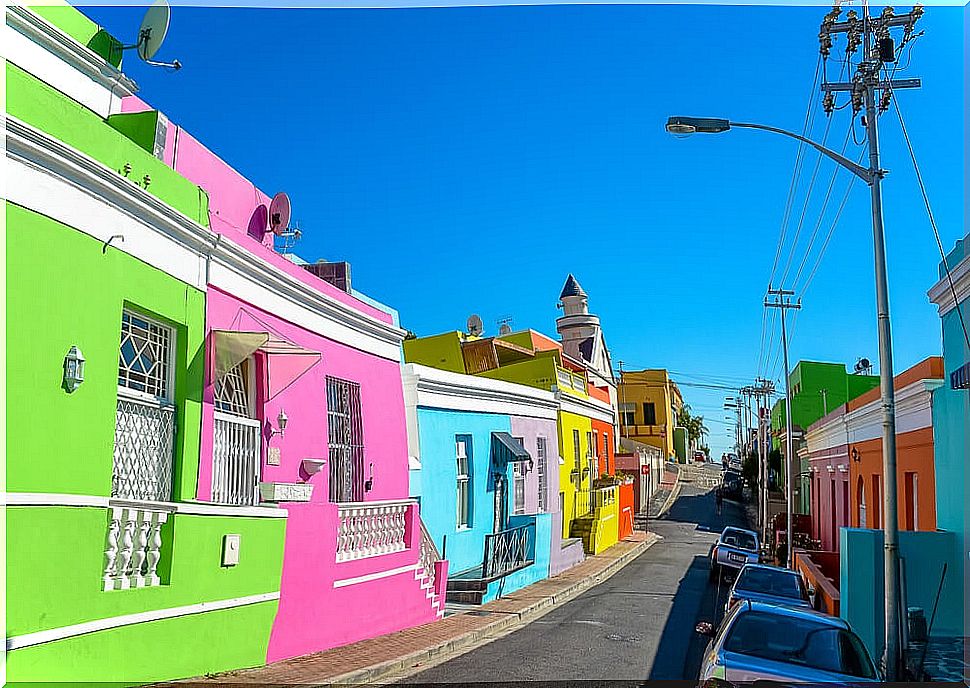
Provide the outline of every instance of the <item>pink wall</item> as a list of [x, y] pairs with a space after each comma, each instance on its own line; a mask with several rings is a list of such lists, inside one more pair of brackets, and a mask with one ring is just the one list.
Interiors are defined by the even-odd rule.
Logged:
[[[847, 445], [841, 446], [815, 453], [810, 457], [809, 466], [814, 469], [811, 476], [811, 506], [812, 538], [820, 541], [822, 551], [839, 551], [839, 527], [850, 525], [849, 514], [845, 507], [851, 503], [851, 494], [846, 492], [849, 488], [849, 473], [840, 471], [839, 466], [846, 466], [848, 462], [846, 456]], [[834, 485], [834, 504], [832, 500], [833, 494]]]
[[[391, 315], [368, 304], [324, 281], [274, 252], [272, 233], [267, 233], [261, 242], [250, 236], [248, 231], [250, 220], [259, 204], [267, 206], [271, 198], [183, 129], [172, 124], [166, 142], [165, 162], [182, 175], [205, 190], [209, 196], [210, 224], [212, 230], [228, 238], [279, 269], [332, 298], [386, 323], [394, 322]], [[123, 99], [121, 112], [138, 112], [153, 108], [135, 95]], [[293, 207], [294, 220], [299, 218], [299, 207]]]

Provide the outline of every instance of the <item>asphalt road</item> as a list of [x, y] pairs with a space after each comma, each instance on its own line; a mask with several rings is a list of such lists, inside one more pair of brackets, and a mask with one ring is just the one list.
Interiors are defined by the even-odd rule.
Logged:
[[744, 525], [742, 506], [726, 500], [721, 515], [716, 515], [712, 487], [719, 480], [720, 468], [691, 466], [681, 477], [682, 491], [665, 519], [650, 522], [650, 528], [664, 538], [611, 578], [523, 628], [462, 655], [402, 680], [405, 684], [490, 682], [627, 681], [696, 679], [706, 640], [693, 632], [698, 619], [719, 621], [714, 609], [723, 608], [725, 588], [709, 582], [708, 554], [716, 536], [727, 525]]

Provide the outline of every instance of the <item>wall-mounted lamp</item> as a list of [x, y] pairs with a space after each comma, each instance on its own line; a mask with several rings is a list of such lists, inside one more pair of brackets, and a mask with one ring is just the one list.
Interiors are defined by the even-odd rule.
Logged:
[[373, 470], [374, 464], [370, 462], [369, 467], [369, 478], [365, 481], [364, 486], [365, 492], [370, 492], [373, 488], [374, 476], [374, 472]]
[[848, 472], [848, 468], [845, 464], [842, 464], [838, 465], [838, 471], [841, 473], [846, 473]]
[[277, 435], [283, 436], [286, 427], [288, 422], [288, 418], [285, 413], [285, 412], [282, 408], [278, 415], [277, 419], [278, 429], [271, 429], [270, 437]]
[[857, 448], [854, 447], [851, 452], [851, 457], [854, 462], [859, 462], [861, 458], [860, 453]]
[[76, 390], [84, 380], [84, 369], [85, 359], [77, 346], [72, 346], [65, 357], [63, 367], [63, 385], [65, 390], [70, 393]]

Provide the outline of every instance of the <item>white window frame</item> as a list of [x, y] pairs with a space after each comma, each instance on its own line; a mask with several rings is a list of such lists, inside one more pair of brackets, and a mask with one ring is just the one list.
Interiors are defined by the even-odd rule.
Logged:
[[[513, 502], [513, 515], [522, 515], [526, 513], [525, 502], [525, 484], [526, 480], [525, 471], [525, 467], [522, 461], [515, 461], [512, 466], [513, 470], [512, 490]], [[514, 439], [524, 446], [524, 437], [514, 437]]]
[[255, 356], [251, 355], [239, 363], [236, 367], [245, 366], [243, 375], [246, 392], [247, 414], [243, 415], [225, 409], [219, 408], [219, 380], [215, 383], [213, 391], [213, 405], [216, 412], [220, 414], [253, 420], [258, 420], [256, 410], [256, 395], [255, 391], [256, 383], [256, 365]]
[[[174, 407], [174, 397], [175, 377], [174, 373], [175, 361], [176, 339], [177, 334], [174, 328], [150, 316], [146, 315], [134, 308], [124, 307], [122, 311], [122, 325], [126, 314], [140, 319], [168, 332], [168, 344], [165, 363], [165, 382], [166, 394], [162, 396], [139, 390], [118, 383], [118, 394], [130, 400], [142, 401], [156, 404], [160, 407]], [[121, 343], [119, 336], [118, 347], [120, 365]]]
[[636, 426], [636, 402], [623, 402], [619, 404], [619, 412], [622, 426]]
[[547, 511], [548, 471], [547, 438], [544, 436], [538, 436], [536, 440], [536, 460], [538, 484], [538, 512], [542, 513]]

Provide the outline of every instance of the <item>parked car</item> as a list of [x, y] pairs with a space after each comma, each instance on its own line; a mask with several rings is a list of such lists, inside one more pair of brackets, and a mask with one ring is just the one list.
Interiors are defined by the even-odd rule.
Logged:
[[718, 576], [724, 569], [739, 570], [747, 563], [760, 563], [760, 546], [758, 534], [754, 531], [733, 527], [726, 527], [721, 534], [711, 553], [711, 566], [710, 575], [712, 579]]
[[733, 606], [715, 634], [713, 625], [708, 622], [698, 623], [696, 631], [712, 638], [705, 651], [700, 670], [699, 685], [721, 688], [728, 688], [756, 681], [845, 685], [879, 682], [881, 678], [863, 643], [844, 620], [809, 610], [777, 606], [749, 600]]
[[789, 569], [763, 564], [749, 564], [743, 566], [729, 593], [725, 609], [729, 610], [737, 603], [747, 600], [791, 607], [812, 609], [812, 605], [807, 589], [798, 573]]
[[743, 494], [743, 479], [740, 473], [729, 471], [723, 472], [721, 482], [722, 496], [725, 498], [740, 501]]

